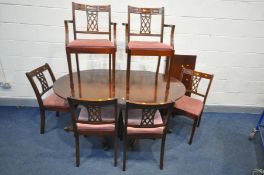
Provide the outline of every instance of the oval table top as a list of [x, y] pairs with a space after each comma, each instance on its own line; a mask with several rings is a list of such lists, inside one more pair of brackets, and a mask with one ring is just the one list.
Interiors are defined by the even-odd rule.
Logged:
[[128, 84], [125, 70], [116, 70], [115, 75], [115, 83], [113, 83], [109, 70], [88, 70], [84, 71], [80, 71], [79, 77], [77, 72], [73, 73], [73, 88], [70, 88], [70, 80], [69, 75], [65, 75], [56, 80], [53, 87], [55, 93], [59, 96], [66, 99], [68, 97], [92, 99], [101, 99], [117, 97], [120, 100], [127, 100], [136, 102], [149, 103], [164, 103], [177, 100], [184, 95], [186, 90], [185, 87], [179, 80], [172, 78], [170, 82], [170, 88], [168, 89], [166, 88], [167, 80], [167, 76], [161, 74], [157, 74], [153, 72], [145, 71], [130, 71], [130, 79]]

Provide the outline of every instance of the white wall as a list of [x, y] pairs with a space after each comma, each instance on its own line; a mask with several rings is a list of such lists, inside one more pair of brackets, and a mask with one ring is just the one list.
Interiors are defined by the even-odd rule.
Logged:
[[[126, 60], [124, 48], [124, 29], [121, 23], [127, 21], [127, 5], [132, 5], [142, 7], [157, 7], [164, 6], [166, 15], [165, 23], [176, 25], [175, 40], [175, 49], [177, 54], [194, 54], [198, 55], [197, 66], [197, 70], [214, 73], [215, 77], [207, 104], [214, 105], [249, 106], [264, 106], [264, 0], [183, 0], [135, 0], [131, 1], [127, 0], [105, 0], [97, 1], [93, 0], [87, 1], [77, 1], [80, 2], [94, 4], [112, 4], [112, 20], [118, 23], [118, 40], [117, 69], [125, 69], [126, 65]], [[64, 45], [64, 34], [63, 19], [71, 19], [71, 1], [67, 0], [0, 0], [0, 56], [8, 81], [11, 82], [12, 88], [8, 90], [0, 89], [0, 97], [5, 98], [35, 98], [32, 90], [24, 73], [46, 62], [50, 64], [55, 73], [56, 78], [68, 72]], [[107, 57], [102, 57], [100, 62], [96, 61], [97, 57], [91, 55], [89, 59], [82, 60], [82, 69], [101, 68], [107, 68]], [[132, 69], [138, 69], [155, 70], [156, 63], [156, 59], [140, 61], [136, 58], [132, 65]]]

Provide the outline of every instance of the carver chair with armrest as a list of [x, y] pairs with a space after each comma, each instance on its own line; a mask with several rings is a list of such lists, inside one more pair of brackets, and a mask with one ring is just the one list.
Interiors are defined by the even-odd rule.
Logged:
[[[186, 92], [187, 94], [191, 93], [191, 96], [189, 96], [185, 95], [181, 98], [175, 102], [174, 113], [174, 114], [178, 114], [183, 115], [194, 120], [194, 121], [190, 138], [188, 144], [192, 144], [193, 137], [197, 126], [198, 127], [199, 127], [202, 115], [205, 105], [207, 98], [211, 85], [214, 75], [196, 71], [194, 70], [183, 68], [181, 74], [181, 81], [186, 81], [191, 80], [189, 84], [186, 88]], [[202, 88], [200, 88], [201, 80], [207, 80], [207, 86], [205, 85], [204, 87], [205, 89], [202, 93]], [[203, 99], [193, 98], [192, 96], [195, 95], [202, 98]]]
[[[40, 113], [40, 133], [44, 135], [45, 129], [45, 112], [46, 110], [55, 111], [57, 116], [59, 115], [59, 112], [66, 112], [70, 109], [69, 108], [67, 101], [60, 97], [55, 94], [55, 93], [51, 92], [52, 90], [53, 84], [51, 84], [55, 82], [55, 77], [49, 65], [46, 62], [46, 64], [31, 71], [26, 73], [26, 75], [31, 84], [32, 87], [34, 91], [39, 105]], [[49, 97], [43, 98], [44, 95], [49, 93], [50, 92], [52, 93], [48, 96]], [[49, 75], [51, 82], [48, 81], [45, 75]]]
[[[157, 74], [159, 71], [161, 56], [167, 56], [166, 67], [167, 71], [169, 66], [169, 76], [171, 72], [171, 67], [169, 63], [173, 61], [174, 49], [174, 33], [175, 25], [168, 25], [164, 24], [164, 7], [160, 8], [140, 8], [128, 6], [128, 23], [123, 23], [126, 28], [126, 41], [127, 63], [127, 76], [129, 81], [130, 74], [131, 60], [131, 56], [158, 56], [158, 60], [156, 72]], [[152, 19], [153, 16], [160, 16], [160, 25], [159, 32], [153, 33], [151, 29]], [[139, 16], [140, 22], [140, 27], [139, 32], [133, 32], [130, 26], [135, 27], [131, 25], [131, 20], [132, 16]], [[170, 40], [170, 44], [163, 43], [164, 27], [170, 27], [171, 29]], [[131, 37], [141, 37], [155, 37], [159, 38], [159, 41], [147, 41], [131, 40]], [[168, 78], [168, 82], [167, 87], [169, 87], [170, 78]]]
[[[68, 100], [72, 117], [72, 122], [75, 140], [76, 154], [76, 166], [79, 166], [80, 162], [79, 135], [94, 135], [102, 137], [108, 135], [112, 136], [114, 140], [114, 166], [117, 166], [117, 120], [117, 99], [102, 99], [98, 100], [80, 99], [75, 99], [69, 97]], [[78, 109], [80, 106], [80, 110]]]
[[[79, 63], [78, 54], [109, 54], [109, 74], [111, 74], [111, 68], [112, 72], [113, 79], [115, 74], [116, 40], [116, 24], [111, 21], [111, 5], [93, 5], [79, 4], [72, 2], [72, 12], [73, 20], [64, 20], [65, 30], [65, 38], [66, 50], [71, 86], [73, 86], [72, 67], [71, 58], [71, 54], [75, 54], [76, 60], [77, 70], [78, 74], [80, 70]], [[85, 12], [87, 20], [87, 24], [86, 29], [77, 26], [77, 19], [82, 17], [75, 14], [78, 12]], [[105, 22], [109, 30], [104, 29], [100, 29], [103, 27], [99, 27], [99, 19], [101, 19], [98, 14], [107, 14], [108, 18]], [[107, 36], [108, 34], [108, 39], [81, 39], [79, 37], [80, 34], [85, 35], [96, 35], [100, 38], [98, 35], [102, 35]], [[69, 28], [68, 23], [73, 23], [73, 32], [74, 40], [69, 42]], [[113, 25], [113, 32], [111, 29]], [[103, 22], [103, 16], [101, 20]], [[112, 33], [113, 35], [113, 41], [112, 38]]]
[[[154, 138], [161, 139], [160, 162], [160, 169], [163, 169], [164, 150], [167, 130], [168, 122], [173, 110], [174, 102], [167, 103], [163, 104], [147, 104], [141, 103], [127, 102], [126, 105], [125, 116], [124, 120], [123, 143], [123, 171], [127, 170], [126, 169], [126, 157], [127, 143], [129, 139], [152, 139]], [[162, 117], [159, 110], [162, 110], [164, 115]]]

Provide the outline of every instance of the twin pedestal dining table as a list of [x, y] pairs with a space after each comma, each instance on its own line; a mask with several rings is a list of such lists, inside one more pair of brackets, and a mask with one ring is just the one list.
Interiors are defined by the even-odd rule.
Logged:
[[53, 91], [59, 96], [65, 99], [68, 97], [79, 98], [91, 99], [96, 100], [111, 98], [117, 98], [119, 104], [125, 104], [126, 99], [127, 100], [135, 102], [148, 103], [157, 103], [155, 104], [165, 103], [177, 100], [185, 94], [186, 90], [184, 84], [175, 78], [171, 78], [169, 83], [169, 87], [167, 87], [168, 77], [166, 74], [159, 74], [154, 72], [144, 71], [131, 71], [129, 79], [127, 78], [125, 70], [116, 70], [115, 74], [113, 79], [109, 70], [95, 69], [97, 70], [87, 70], [73, 73], [73, 81], [74, 82], [70, 83], [70, 78], [69, 74], [61, 77], [54, 82]]

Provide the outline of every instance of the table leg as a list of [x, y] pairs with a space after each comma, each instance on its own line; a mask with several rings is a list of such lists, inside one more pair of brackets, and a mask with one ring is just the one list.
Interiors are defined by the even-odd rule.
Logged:
[[[157, 67], [156, 72], [156, 76], [159, 72], [160, 63], [161, 59], [161, 56], [159, 56], [158, 59]], [[166, 70], [165, 69], [165, 71], [166, 71]]]
[[167, 55], [166, 59], [165, 68], [165, 74], [168, 74], [169, 66], [170, 59]]

